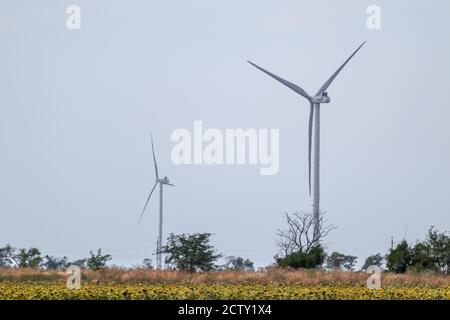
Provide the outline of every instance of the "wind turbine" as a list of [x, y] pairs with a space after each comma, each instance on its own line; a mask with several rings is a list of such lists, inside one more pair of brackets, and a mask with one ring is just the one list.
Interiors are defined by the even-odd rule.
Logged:
[[155, 183], [153, 187], [150, 192], [144, 207], [140, 216], [139, 221], [140, 222], [142, 218], [148, 203], [154, 191], [158, 184], [160, 188], [159, 201], [159, 232], [158, 236], [157, 245], [156, 261], [157, 269], [161, 269], [162, 265], [162, 251], [161, 253], [162, 245], [162, 237], [163, 215], [163, 185], [175, 186], [170, 182], [166, 175], [163, 179], [159, 178], [158, 168], [155, 155], [153, 139], [151, 135], [151, 140], [152, 150], [154, 165], [156, 180], [155, 178]]
[[320, 218], [320, 208], [319, 204], [320, 200], [319, 175], [320, 151], [320, 103], [329, 103], [330, 99], [326, 91], [331, 84], [340, 72], [366, 42], [363, 42], [350, 56], [331, 76], [320, 88], [314, 96], [309, 95], [306, 91], [297, 85], [282, 78], [268, 71], [249, 61], [248, 62], [252, 65], [270, 76], [305, 98], [310, 102], [310, 108], [308, 132], [308, 155], [309, 177], [309, 193], [311, 196], [311, 157], [313, 129], [314, 126], [314, 167], [313, 171], [314, 175], [313, 192], [313, 221], [314, 225], [313, 242], [317, 242], [319, 237], [319, 232], [320, 228], [319, 224]]

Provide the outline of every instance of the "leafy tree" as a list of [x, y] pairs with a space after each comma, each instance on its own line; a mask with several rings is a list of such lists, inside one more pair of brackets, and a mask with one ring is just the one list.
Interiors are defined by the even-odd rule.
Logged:
[[440, 232], [432, 226], [428, 232], [427, 237], [425, 241], [425, 245], [429, 247], [429, 251], [428, 251], [432, 265], [432, 269], [439, 272], [448, 273], [450, 270], [450, 237], [447, 232]]
[[232, 270], [237, 270], [254, 271], [254, 266], [253, 262], [248, 259], [245, 259], [241, 257], [228, 256], [226, 259], [225, 269]]
[[10, 267], [14, 262], [15, 264], [15, 260], [14, 260], [16, 249], [9, 244], [8, 243], [5, 247], [1, 248], [0, 249], [0, 267]]
[[392, 248], [386, 256], [386, 266], [388, 270], [398, 273], [405, 273], [407, 269], [412, 263], [412, 253], [410, 248], [407, 242], [403, 239], [393, 250]]
[[40, 250], [34, 247], [32, 247], [28, 249], [20, 249], [18, 253], [13, 257], [18, 267], [23, 267], [34, 268], [39, 266], [42, 261], [41, 253]]
[[316, 245], [307, 252], [295, 251], [291, 253], [284, 257], [275, 256], [276, 264], [280, 267], [289, 267], [297, 269], [300, 268], [306, 268], [310, 269], [320, 267], [324, 263], [326, 256], [325, 252], [321, 245]]
[[362, 270], [367, 270], [368, 267], [372, 265], [375, 265], [381, 267], [383, 263], [384, 258], [382, 257], [380, 253], [377, 253], [366, 258], [364, 265], [362, 266]]
[[90, 253], [90, 257], [86, 259], [86, 264], [89, 269], [94, 270], [98, 270], [105, 267], [106, 263], [112, 259], [112, 256], [109, 254], [102, 255], [101, 251], [100, 247], [95, 255], [91, 250]]
[[347, 255], [337, 252], [332, 252], [332, 254], [327, 258], [326, 263], [326, 267], [330, 269], [338, 269], [353, 270], [354, 267], [356, 263], [357, 257], [349, 255]]
[[411, 250], [412, 259], [411, 264], [411, 268], [415, 270], [420, 272], [434, 269], [433, 260], [431, 254], [431, 248], [427, 243], [423, 242], [418, 242]]
[[209, 244], [211, 233], [205, 233], [183, 234], [177, 235], [171, 233], [167, 239], [167, 244], [162, 249], [162, 253], [167, 254], [165, 261], [169, 266], [171, 268], [179, 270], [191, 272], [204, 271], [209, 271], [216, 268], [215, 261], [222, 256], [216, 253], [213, 246]]
[[60, 270], [65, 269], [71, 265], [67, 257], [56, 257], [47, 255], [44, 257], [44, 261], [42, 265], [45, 269]]

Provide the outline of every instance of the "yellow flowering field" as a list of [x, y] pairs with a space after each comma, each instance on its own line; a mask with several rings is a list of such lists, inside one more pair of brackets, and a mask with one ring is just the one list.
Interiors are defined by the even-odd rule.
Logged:
[[86, 283], [79, 289], [67, 289], [63, 282], [11, 282], [5, 281], [0, 283], [0, 299], [130, 299], [270, 299], [410, 299], [439, 299], [450, 300], [450, 286], [433, 286], [421, 285], [399, 286], [389, 286], [379, 289], [368, 289], [364, 285], [340, 283], [333, 285], [259, 284], [167, 284], [131, 283]]

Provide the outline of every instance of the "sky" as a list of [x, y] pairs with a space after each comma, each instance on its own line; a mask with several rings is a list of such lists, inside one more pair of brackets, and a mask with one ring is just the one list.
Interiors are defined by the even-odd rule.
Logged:
[[[321, 206], [329, 223], [338, 226], [325, 241], [326, 250], [358, 256], [360, 264], [369, 254], [388, 252], [391, 239], [415, 242], [424, 238], [429, 227], [450, 230], [450, 110], [447, 96], [450, 79], [449, 1], [425, 1], [349, 0], [344, 3], [329, 0], [309, 1], [242, 1], [170, 0], [153, 1], [84, 0], [42, 1], [2, 0], [0, 6], [0, 246], [10, 243], [18, 248], [36, 246], [45, 254], [79, 258], [98, 248], [112, 255], [114, 265], [132, 266], [154, 256], [158, 225], [158, 198], [152, 198], [141, 223], [137, 221], [154, 180], [150, 136], [153, 132], [160, 174], [168, 177], [176, 187], [164, 189], [164, 237], [172, 233], [212, 232], [212, 243], [220, 253], [250, 258], [258, 266], [270, 265], [276, 252], [277, 228], [283, 228], [283, 212], [311, 211], [312, 198], [308, 195], [307, 131], [309, 106], [306, 100], [246, 63], [248, 59], [314, 93], [361, 42], [368, 41], [327, 90], [332, 102], [321, 106]], [[172, 132], [183, 128], [193, 132], [194, 121], [202, 121], [204, 129], [279, 129], [279, 173], [261, 176], [259, 165], [177, 165], [171, 160]], [[79, 31], [67, 29], [67, 6], [79, 5], [81, 22]], [[381, 11], [381, 29], [367, 28], [368, 6], [377, 4]]]

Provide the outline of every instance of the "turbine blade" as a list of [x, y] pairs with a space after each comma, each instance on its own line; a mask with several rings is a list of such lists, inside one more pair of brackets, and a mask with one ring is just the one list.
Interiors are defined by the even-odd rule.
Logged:
[[308, 155], [309, 183], [309, 195], [311, 195], [311, 160], [312, 140], [312, 136], [313, 122], [314, 104], [312, 103], [310, 103], [310, 113], [309, 118], [308, 137]]
[[318, 91], [316, 94], [316, 96], [327, 90], [327, 89], [334, 80], [336, 77], [345, 66], [353, 57], [360, 49], [366, 42], [366, 41], [362, 43], [351, 55], [332, 75], [322, 86]]
[[175, 187], [174, 186], [176, 185], [169, 183], [167, 183], [167, 185]]
[[147, 205], [151, 197], [151, 196], [155, 189], [158, 183], [159, 182], [156, 182], [151, 191], [148, 197], [144, 207], [140, 216], [139, 221], [140, 222], [142, 218]]
[[255, 67], [273, 78], [277, 80], [297, 93], [309, 100], [312, 98], [307, 92], [300, 87], [295, 84], [288, 81], [262, 68], [255, 64], [250, 61], [246, 61]]
[[158, 170], [155, 154], [153, 141], [152, 134], [151, 136], [152, 152], [153, 156], [155, 171], [156, 179], [159, 179]]

